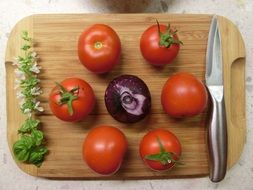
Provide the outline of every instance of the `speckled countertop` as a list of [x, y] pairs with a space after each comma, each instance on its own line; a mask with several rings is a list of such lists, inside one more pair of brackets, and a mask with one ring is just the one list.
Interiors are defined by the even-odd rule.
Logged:
[[[251, 0], [188, 0], [92, 0], [0, 0], [0, 60], [2, 60], [0, 66], [0, 97], [2, 97], [0, 104], [0, 190], [48, 190], [52, 189], [57, 190], [68, 190], [72, 189], [79, 190], [95, 189], [114, 190], [125, 189], [129, 190], [138, 189], [146, 190], [153, 189], [175, 189], [179, 190], [188, 189], [188, 190], [195, 189], [203, 190], [214, 189], [234, 189], [253, 190], [253, 184], [253, 121], [253, 46], [253, 1]], [[223, 15], [233, 21], [239, 28], [245, 41], [247, 54], [246, 67], [246, 103], [247, 125], [247, 141], [242, 155], [239, 161], [227, 174], [226, 179], [217, 184], [211, 183], [208, 178], [178, 179], [165, 180], [115, 181], [64, 181], [50, 180], [32, 177], [22, 172], [15, 164], [11, 156], [7, 145], [6, 128], [6, 106], [5, 75], [4, 58], [6, 45], [10, 31], [17, 21], [28, 15], [36, 13], [88, 13], [91, 12], [115, 12], [125, 13], [138, 12], [152, 12], [185, 13], [206, 13]]]

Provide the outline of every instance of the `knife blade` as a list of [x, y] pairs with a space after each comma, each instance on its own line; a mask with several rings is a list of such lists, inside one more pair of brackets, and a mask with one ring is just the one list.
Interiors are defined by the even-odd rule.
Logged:
[[227, 130], [225, 106], [224, 94], [223, 81], [223, 69], [222, 58], [221, 41], [219, 29], [218, 19], [216, 15], [212, 18], [209, 34], [206, 57], [206, 73], [205, 77], [206, 81], [206, 85], [210, 95], [212, 104], [212, 108], [209, 122], [208, 131], [209, 160], [210, 162], [210, 173], [209, 177], [212, 182], [218, 182], [225, 178], [226, 173], [227, 163]]

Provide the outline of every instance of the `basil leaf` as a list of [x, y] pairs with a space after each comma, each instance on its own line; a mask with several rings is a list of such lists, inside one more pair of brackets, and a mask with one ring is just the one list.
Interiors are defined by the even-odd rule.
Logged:
[[23, 135], [21, 138], [21, 141], [22, 139], [24, 143], [27, 148], [27, 149], [31, 149], [35, 144], [34, 141], [32, 137], [27, 135]]
[[37, 146], [41, 145], [43, 138], [43, 133], [39, 130], [36, 129], [32, 130], [31, 136], [33, 139], [36, 145]]
[[25, 149], [21, 149], [18, 153], [17, 151], [16, 158], [20, 161], [27, 161], [30, 155], [30, 154], [29, 150]]
[[30, 154], [30, 150], [34, 143], [32, 138], [29, 136], [22, 136], [21, 139], [20, 139], [14, 143], [13, 147], [13, 151], [15, 156], [17, 160], [22, 161], [27, 161], [29, 158]]
[[28, 119], [27, 118], [21, 127], [18, 131], [18, 132], [23, 134], [25, 133], [29, 133], [32, 131], [30, 130], [36, 129], [40, 122], [40, 121], [35, 119], [29, 118]]
[[32, 151], [29, 159], [28, 162], [33, 164], [39, 167], [40, 167], [42, 163], [44, 160], [44, 156], [48, 151], [46, 147], [38, 147], [36, 148]]

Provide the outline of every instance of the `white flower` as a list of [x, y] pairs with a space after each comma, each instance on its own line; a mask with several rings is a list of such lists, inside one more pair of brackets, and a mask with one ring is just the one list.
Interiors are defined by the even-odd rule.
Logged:
[[34, 95], [40, 95], [42, 93], [42, 89], [41, 91], [40, 87], [33, 87], [31, 90], [31, 94]]
[[31, 109], [27, 108], [24, 110], [25, 115], [26, 114], [27, 114], [31, 113]]
[[25, 78], [25, 74], [21, 71], [19, 69], [15, 69], [14, 71], [16, 75], [16, 77], [22, 80], [26, 79]]
[[38, 103], [37, 101], [34, 107], [34, 109], [35, 109], [40, 112], [43, 112], [44, 111], [43, 107], [39, 106], [40, 102], [39, 100]]
[[41, 66], [38, 66], [37, 62], [36, 61], [30, 69], [30, 71], [31, 71], [37, 74], [40, 72]]
[[19, 79], [15, 79], [14, 85], [14, 89], [17, 89], [19, 86], [21, 82]]
[[31, 54], [32, 57], [35, 58], [37, 57], [37, 54], [34, 50]]
[[24, 114], [27, 114], [29, 118], [30, 116], [31, 118], [32, 112], [31, 114], [31, 109], [27, 108], [24, 110]]
[[19, 100], [23, 100], [25, 96], [24, 95], [22, 92], [18, 91], [16, 95], [16, 96]]
[[19, 67], [20, 67], [20, 64], [18, 58], [14, 58], [12, 65], [14, 65], [15, 67], [15, 65]]
[[25, 99], [22, 99], [19, 103], [20, 108], [22, 109], [23, 107], [24, 102], [25, 104]]

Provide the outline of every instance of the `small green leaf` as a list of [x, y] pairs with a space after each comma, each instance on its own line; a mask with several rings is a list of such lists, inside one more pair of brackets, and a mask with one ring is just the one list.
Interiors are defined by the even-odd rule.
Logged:
[[30, 133], [32, 130], [37, 128], [40, 122], [40, 121], [35, 119], [29, 118], [27, 119], [26, 119], [24, 123], [23, 123], [21, 127], [18, 131], [18, 132], [23, 134], [26, 133]]
[[24, 44], [21, 49], [25, 51], [31, 48], [31, 46], [27, 44]]
[[29, 150], [25, 149], [22, 149], [16, 154], [16, 158], [20, 161], [27, 161], [30, 155], [30, 154]]
[[33, 129], [31, 133], [31, 137], [32, 137], [36, 145], [37, 146], [41, 145], [43, 138], [43, 134], [40, 130], [34, 129]]
[[39, 162], [37, 161], [42, 159], [42, 157], [41, 159], [42, 155], [35, 152], [31, 152], [31, 154], [28, 161], [30, 163], [34, 163]]
[[27, 31], [23, 31], [21, 35], [22, 39], [26, 41], [31, 41], [32, 40], [29, 36]]
[[20, 139], [14, 143], [13, 148], [13, 152], [16, 158], [20, 161], [27, 161], [29, 157], [30, 153], [30, 150], [33, 145], [33, 141], [31, 137], [29, 136], [22, 136], [21, 139]]
[[46, 147], [38, 147], [32, 151], [29, 159], [28, 162], [33, 164], [37, 166], [38, 167], [40, 167], [42, 163], [44, 160], [45, 153], [46, 155], [48, 151]]
[[26, 149], [30, 149], [34, 146], [34, 142], [32, 137], [27, 135], [23, 135], [22, 134], [21, 139], [26, 147], [28, 148]]

